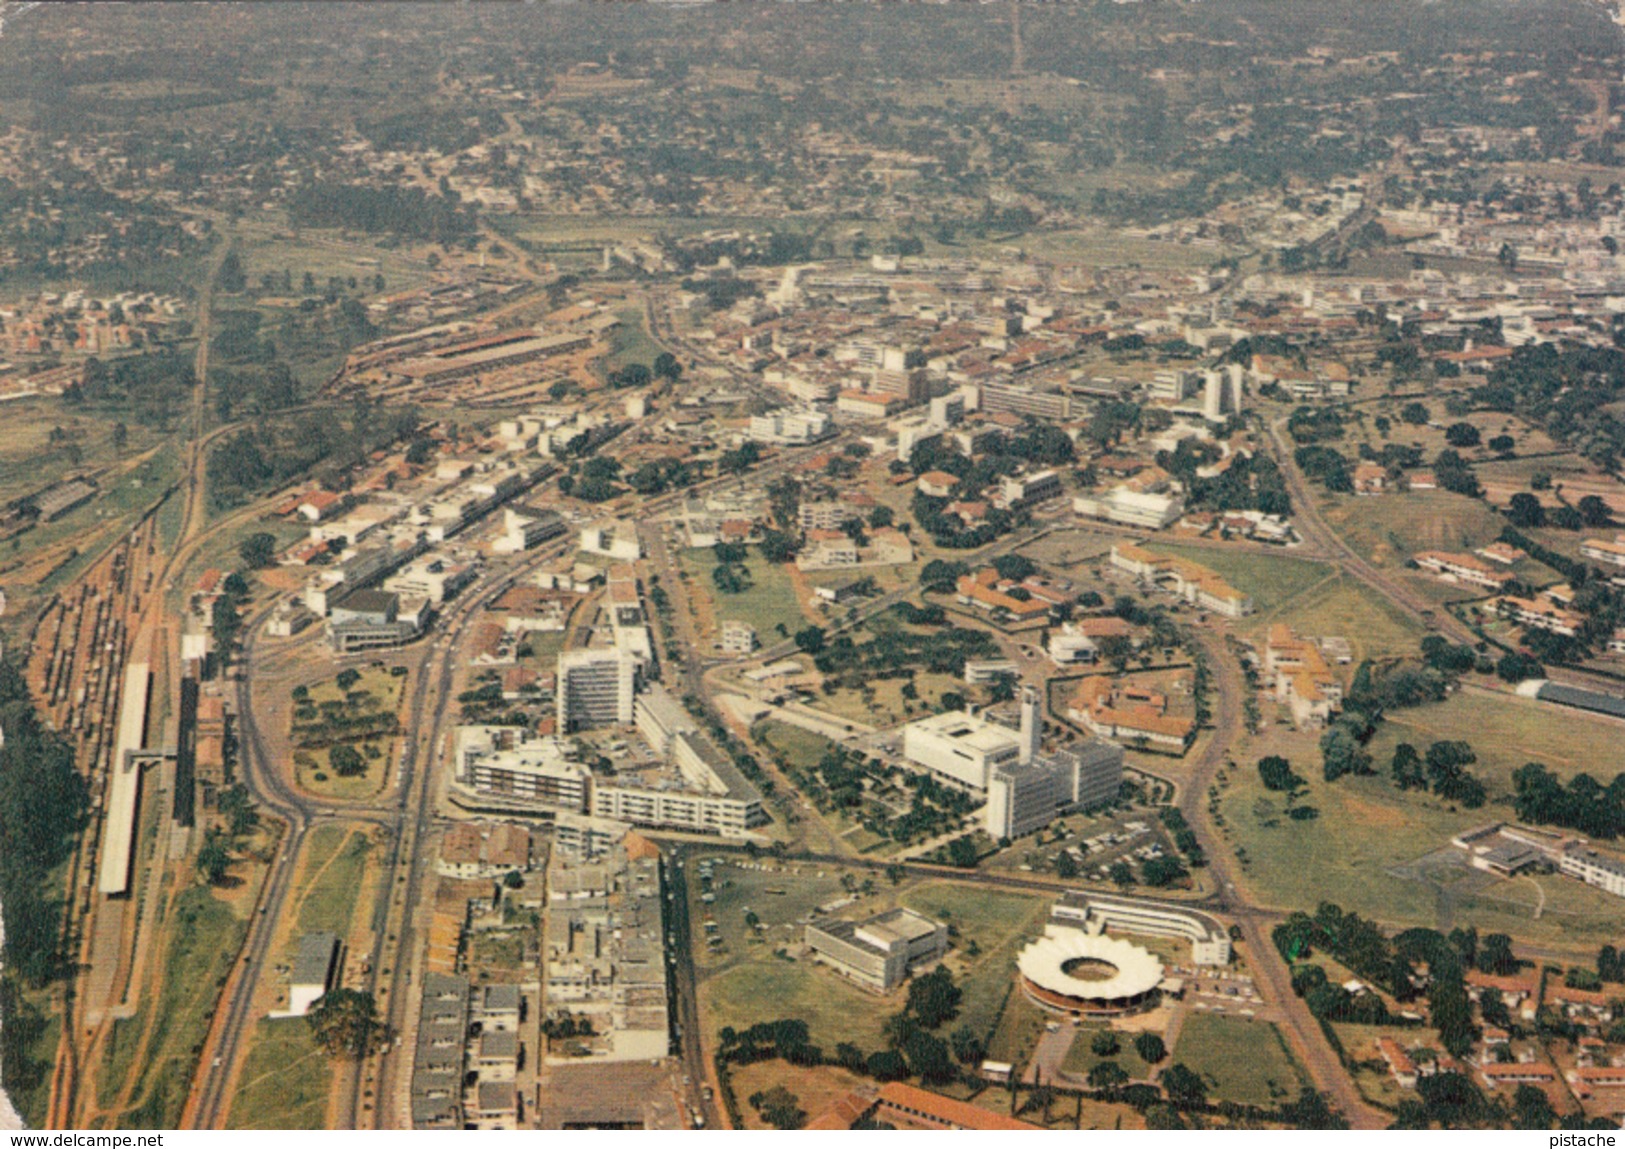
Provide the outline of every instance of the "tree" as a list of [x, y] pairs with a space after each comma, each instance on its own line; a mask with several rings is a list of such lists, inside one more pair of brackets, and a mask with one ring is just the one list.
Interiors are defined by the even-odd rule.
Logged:
[[815, 655], [821, 653], [825, 649], [826, 641], [826, 633], [821, 627], [811, 626], [795, 632], [794, 639], [796, 647], [805, 653]]
[[231, 859], [224, 835], [217, 830], [212, 829], [206, 834], [204, 843], [199, 850], [196, 860], [196, 866], [199, 873], [209, 885], [220, 885], [227, 875]]
[[1063, 851], [1056, 858], [1055, 867], [1057, 876], [1065, 880], [1071, 880], [1077, 878], [1079, 871], [1079, 867], [1069, 852]]
[[1297, 789], [1303, 785], [1303, 779], [1292, 771], [1288, 760], [1278, 755], [1271, 755], [1259, 760], [1258, 769], [1262, 781], [1266, 789], [1277, 791], [1288, 791]]
[[994, 558], [992, 565], [1001, 578], [1016, 581], [1020, 581], [1034, 574], [1037, 569], [1036, 564], [1030, 559], [1021, 555], [1012, 553], [1000, 555]]
[[1597, 495], [1585, 495], [1578, 501], [1577, 508], [1585, 527], [1601, 527], [1609, 525], [1612, 521], [1612, 512], [1608, 503]]
[[1188, 873], [1180, 859], [1172, 856], [1162, 856], [1148, 859], [1141, 865], [1142, 876], [1147, 885], [1159, 888], [1170, 886], [1187, 878]]
[[868, 1075], [880, 1081], [898, 1080], [908, 1075], [908, 1067], [902, 1055], [896, 1051], [887, 1049], [875, 1052], [867, 1057], [866, 1068]]
[[933, 1029], [955, 1016], [963, 992], [954, 982], [951, 972], [943, 965], [931, 972], [912, 981], [909, 986], [905, 1008], [923, 1028]]
[[1512, 952], [1510, 936], [1502, 933], [1487, 934], [1482, 938], [1477, 957], [1477, 965], [1481, 972], [1498, 976], [1508, 976], [1517, 972], [1520, 964]]
[[218, 794], [217, 803], [220, 812], [227, 820], [229, 832], [235, 837], [243, 835], [258, 823], [258, 813], [251, 800], [247, 789], [239, 783], [225, 788]]
[[974, 842], [969, 836], [963, 836], [951, 840], [948, 845], [948, 856], [951, 864], [961, 868], [974, 868], [978, 861], [978, 856]]
[[750, 1104], [757, 1109], [763, 1120], [776, 1129], [787, 1130], [801, 1129], [808, 1115], [799, 1107], [799, 1099], [782, 1085], [776, 1085], [765, 1091], [752, 1094], [749, 1099]]
[[1391, 772], [1394, 783], [1400, 790], [1419, 789], [1426, 789], [1427, 781], [1423, 770], [1422, 759], [1413, 745], [1403, 742], [1396, 745], [1391, 763]]
[[1460, 449], [1478, 446], [1481, 440], [1479, 430], [1468, 422], [1458, 422], [1451, 425], [1446, 429], [1445, 436], [1446, 441], [1450, 446]]
[[1136, 1036], [1133, 1043], [1136, 1052], [1140, 1058], [1150, 1064], [1155, 1064], [1166, 1058], [1167, 1052], [1163, 1039], [1157, 1034], [1147, 1031], [1141, 1033]]
[[1545, 510], [1537, 497], [1527, 492], [1519, 492], [1512, 495], [1507, 510], [1507, 517], [1512, 525], [1521, 529], [1539, 528], [1545, 524]]
[[1135, 885], [1135, 875], [1132, 867], [1126, 861], [1119, 861], [1112, 864], [1108, 871], [1109, 878], [1120, 888], [1127, 888]]
[[1359, 743], [1347, 726], [1340, 722], [1332, 726], [1320, 739], [1320, 746], [1323, 756], [1323, 773], [1326, 781], [1331, 782], [1346, 774], [1361, 774], [1369, 772], [1370, 756]]
[[938, 560], [929, 561], [922, 569], [919, 578], [920, 584], [924, 590], [936, 593], [951, 593], [955, 591], [958, 578], [968, 573], [969, 569], [963, 562]]
[[340, 691], [347, 692], [360, 681], [361, 676], [360, 672], [352, 668], [346, 668], [336, 676], [335, 683]]
[[240, 557], [246, 566], [257, 569], [271, 566], [275, 561], [277, 543], [275, 536], [267, 532], [256, 532], [243, 541], [239, 547]]
[[336, 989], [328, 992], [319, 999], [306, 1015], [316, 1041], [331, 1056], [349, 1059], [359, 1059], [370, 1055], [382, 1042], [385, 1031], [377, 1013], [376, 1002], [372, 993], [349, 989]]
[[1527, 1130], [1549, 1130], [1556, 1120], [1556, 1114], [1545, 1092], [1533, 1085], [1522, 1084], [1517, 1087], [1513, 1100], [1513, 1123], [1516, 1128]]
[[1200, 1076], [1182, 1063], [1176, 1063], [1162, 1074], [1160, 1082], [1169, 1099], [1179, 1106], [1192, 1106], [1204, 1104], [1206, 1097], [1206, 1086]]
[[334, 772], [341, 777], [358, 777], [366, 772], [366, 761], [354, 747], [341, 743], [331, 747], [329, 751], [329, 761]]
[[1120, 1040], [1114, 1031], [1108, 1029], [1097, 1032], [1092, 1038], [1090, 1044], [1091, 1051], [1098, 1057], [1112, 1057], [1119, 1053], [1121, 1046]]
[[923, 1029], [917, 1029], [908, 1035], [901, 1049], [910, 1070], [925, 1083], [937, 1084], [953, 1080], [957, 1074], [946, 1042]]
[[1431, 420], [1431, 415], [1427, 406], [1420, 402], [1413, 401], [1406, 404], [1400, 409], [1400, 417], [1404, 422], [1414, 425], [1425, 425]]
[[674, 355], [669, 352], [661, 352], [655, 359], [652, 366], [654, 375], [675, 383], [682, 376], [683, 368]]
[[981, 1037], [968, 1026], [961, 1026], [952, 1033], [950, 1040], [954, 1055], [961, 1064], [973, 1066], [979, 1065], [985, 1056], [985, 1046]]
[[1129, 1081], [1129, 1075], [1116, 1061], [1104, 1060], [1092, 1066], [1086, 1078], [1091, 1087], [1106, 1090], [1113, 1089]]

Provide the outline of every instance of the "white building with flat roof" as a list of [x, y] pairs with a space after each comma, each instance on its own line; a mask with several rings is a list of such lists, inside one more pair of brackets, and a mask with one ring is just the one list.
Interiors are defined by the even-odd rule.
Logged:
[[980, 792], [986, 792], [993, 772], [998, 767], [1016, 762], [1022, 753], [1018, 732], [976, 714], [957, 710], [929, 716], [908, 724], [904, 730], [903, 752], [907, 759], [964, 787]]

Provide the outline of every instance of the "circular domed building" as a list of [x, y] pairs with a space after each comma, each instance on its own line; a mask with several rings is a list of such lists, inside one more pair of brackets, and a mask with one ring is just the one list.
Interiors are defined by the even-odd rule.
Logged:
[[1069, 929], [1054, 931], [1028, 945], [1016, 958], [1022, 989], [1028, 998], [1047, 1011], [1082, 1016], [1128, 1013], [1154, 1005], [1163, 976], [1163, 966], [1154, 954], [1125, 940]]

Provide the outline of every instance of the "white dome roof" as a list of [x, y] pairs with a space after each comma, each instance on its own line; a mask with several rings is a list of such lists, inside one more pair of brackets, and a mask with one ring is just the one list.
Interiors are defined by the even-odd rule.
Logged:
[[[1017, 964], [1022, 975], [1035, 985], [1051, 993], [1083, 999], [1116, 1000], [1135, 998], [1156, 988], [1162, 980], [1163, 968], [1159, 960], [1149, 951], [1124, 940], [1067, 929], [1035, 940], [1018, 955]], [[1063, 972], [1064, 965], [1081, 959], [1097, 960], [1114, 966], [1117, 972], [1107, 979], [1081, 979]]]

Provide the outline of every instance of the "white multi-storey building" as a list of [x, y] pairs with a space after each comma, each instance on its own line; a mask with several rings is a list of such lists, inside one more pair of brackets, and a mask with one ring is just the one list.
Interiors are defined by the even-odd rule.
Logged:
[[556, 683], [557, 729], [561, 733], [598, 726], [632, 724], [639, 662], [632, 654], [617, 647], [566, 651], [558, 655]]

